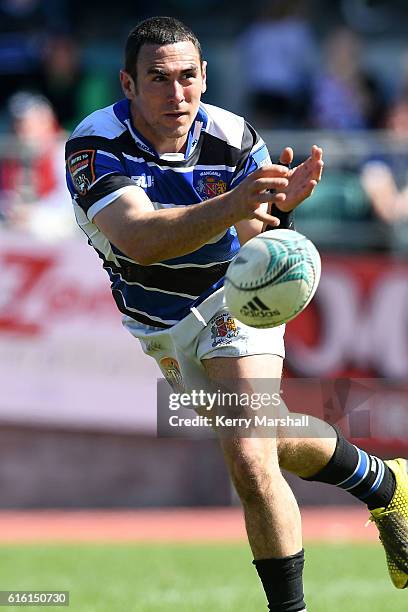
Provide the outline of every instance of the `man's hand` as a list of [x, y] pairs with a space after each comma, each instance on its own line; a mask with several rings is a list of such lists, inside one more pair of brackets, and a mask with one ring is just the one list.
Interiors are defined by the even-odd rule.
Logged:
[[[289, 212], [298, 206], [304, 200], [309, 197], [320, 180], [322, 174], [324, 163], [322, 158], [323, 152], [320, 147], [313, 144], [310, 157], [302, 163], [294, 168], [288, 170], [288, 186], [281, 191], [287, 196], [283, 201], [279, 199], [275, 202], [279, 209], [285, 212]], [[293, 160], [293, 151], [290, 147], [286, 147], [282, 152], [280, 156], [280, 162], [285, 165], [289, 166]]]
[[279, 225], [279, 219], [267, 213], [266, 208], [263, 204], [272, 203], [282, 205], [286, 198], [285, 190], [288, 188], [289, 184], [288, 178], [291, 171], [286, 167], [278, 164], [274, 164], [260, 168], [248, 176], [234, 189], [223, 196], [231, 202], [235, 215], [238, 214], [239, 218], [235, 222], [245, 219], [255, 219], [271, 225], [275, 227]]

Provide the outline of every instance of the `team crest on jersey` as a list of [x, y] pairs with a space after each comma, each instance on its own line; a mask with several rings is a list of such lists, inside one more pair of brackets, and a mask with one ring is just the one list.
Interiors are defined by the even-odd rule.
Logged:
[[227, 189], [227, 185], [219, 172], [210, 171], [208, 172], [200, 172], [200, 178], [197, 183], [197, 191], [203, 199], [211, 198], [224, 193]]
[[89, 188], [95, 180], [95, 150], [81, 150], [69, 156], [67, 162], [69, 171], [75, 188], [78, 193], [83, 196], [86, 195]]
[[227, 344], [231, 343], [232, 339], [238, 335], [238, 330], [235, 319], [227, 312], [225, 312], [220, 315], [218, 315], [210, 322], [211, 326], [212, 347], [215, 347], [221, 344]]
[[165, 357], [159, 360], [159, 365], [163, 373], [165, 378], [174, 391], [179, 392], [184, 391], [184, 386], [181, 372], [180, 367], [178, 362], [175, 358], [171, 357]]

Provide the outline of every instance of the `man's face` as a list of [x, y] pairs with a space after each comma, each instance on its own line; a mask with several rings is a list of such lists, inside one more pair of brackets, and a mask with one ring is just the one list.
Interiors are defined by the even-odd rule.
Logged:
[[192, 42], [185, 41], [163, 46], [146, 44], [141, 47], [136, 66], [137, 80], [136, 84], [128, 73], [121, 72], [122, 87], [126, 96], [131, 100], [132, 116], [135, 126], [155, 147], [159, 153], [180, 151], [186, 141], [188, 132], [198, 111], [201, 95], [206, 89], [205, 61], [201, 66], [198, 51]]

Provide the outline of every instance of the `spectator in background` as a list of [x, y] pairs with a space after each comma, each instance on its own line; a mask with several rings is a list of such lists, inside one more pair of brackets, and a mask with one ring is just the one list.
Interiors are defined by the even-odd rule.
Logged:
[[41, 91], [51, 103], [59, 123], [68, 130], [73, 123], [80, 119], [78, 96], [79, 87], [84, 77], [83, 71], [80, 62], [78, 46], [71, 37], [64, 35], [57, 35], [50, 38], [45, 47], [43, 58], [42, 73], [40, 84]]
[[408, 80], [404, 94], [390, 110], [385, 122], [385, 126], [389, 131], [391, 139], [391, 152], [386, 156], [368, 161], [363, 167], [361, 175], [362, 185], [377, 216], [382, 220], [390, 224], [400, 220], [408, 221]]
[[23, 88], [28, 89], [38, 88], [38, 83], [41, 76], [41, 66], [43, 49], [50, 32], [63, 31], [70, 27], [71, 21], [69, 13], [67, 0], [0, 0], [0, 113], [5, 113], [7, 101], [9, 97]]
[[257, 19], [242, 35], [239, 41], [240, 52], [248, 98], [254, 121], [262, 127], [292, 128], [302, 126], [306, 118], [310, 93], [309, 88], [317, 54], [316, 48], [310, 25], [305, 16], [308, 0], [269, 0], [261, 9]]
[[380, 127], [383, 119], [384, 109], [384, 103], [379, 84], [376, 79], [363, 68], [361, 54], [361, 44], [357, 35], [345, 27], [340, 27], [329, 34], [323, 47], [322, 56], [325, 66], [314, 81], [313, 96], [311, 107], [311, 125], [316, 128], [338, 130], [371, 129]]
[[0, 161], [0, 213], [6, 225], [17, 230], [28, 231], [47, 239], [57, 239], [71, 234], [74, 228], [71, 205], [65, 186], [63, 132], [58, 123], [54, 112], [48, 100], [42, 96], [26, 92], [18, 92], [11, 97], [8, 105], [11, 122], [12, 134], [16, 139], [9, 142], [15, 151]]
[[49, 39], [44, 51], [41, 77], [38, 83], [38, 87], [51, 103], [53, 107], [59, 122], [67, 131], [71, 131], [82, 118], [98, 108], [109, 105], [112, 101], [109, 90], [110, 82], [102, 74], [95, 71], [91, 75], [87, 73], [81, 61], [79, 43], [71, 37], [65, 35], [54, 35]]

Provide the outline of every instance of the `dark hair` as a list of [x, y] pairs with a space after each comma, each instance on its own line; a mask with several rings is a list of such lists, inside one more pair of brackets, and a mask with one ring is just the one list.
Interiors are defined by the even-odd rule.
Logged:
[[125, 51], [125, 69], [135, 80], [137, 59], [141, 48], [144, 44], [161, 45], [168, 45], [180, 42], [189, 41], [193, 43], [199, 53], [200, 63], [202, 62], [202, 52], [200, 42], [192, 31], [184, 24], [180, 21], [171, 17], [163, 16], [149, 18], [141, 22], [132, 29], [129, 34], [126, 42]]

